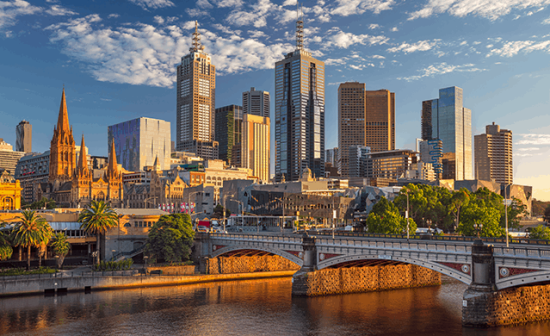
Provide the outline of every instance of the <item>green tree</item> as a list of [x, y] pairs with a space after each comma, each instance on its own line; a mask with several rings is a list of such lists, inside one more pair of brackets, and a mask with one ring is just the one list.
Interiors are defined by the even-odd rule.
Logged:
[[460, 223], [458, 227], [457, 231], [467, 236], [475, 236], [477, 232], [474, 227], [474, 224], [482, 224], [482, 229], [480, 232], [480, 237], [501, 237], [505, 234], [505, 230], [500, 225], [500, 220], [501, 214], [497, 208], [485, 206], [483, 202], [472, 201], [466, 206], [463, 209]]
[[97, 264], [100, 260], [100, 235], [105, 233], [109, 229], [117, 226], [118, 217], [116, 212], [108, 205], [102, 201], [98, 201], [92, 200], [91, 205], [80, 213], [78, 220], [81, 224], [81, 228], [88, 234], [95, 234], [97, 238], [96, 248], [97, 258]]
[[50, 239], [53, 232], [51, 228], [44, 218], [38, 216], [35, 211], [25, 210], [19, 218], [21, 221], [12, 232], [13, 236], [12, 240], [15, 245], [28, 249], [27, 262], [27, 270], [30, 270], [31, 247], [38, 247], [42, 244], [49, 242]]
[[[528, 215], [527, 206], [523, 204], [520, 200], [516, 198], [512, 198], [512, 205], [508, 207], [508, 219], [509, 227], [520, 228], [520, 222], [522, 217]], [[503, 214], [502, 219], [502, 225], [505, 226], [505, 217]]]
[[[401, 234], [406, 232], [407, 228], [407, 220], [399, 214], [399, 210], [396, 205], [389, 201], [383, 196], [374, 206], [366, 221], [367, 229], [369, 233], [396, 234]], [[409, 228], [411, 235], [415, 233], [417, 226], [414, 220], [410, 217], [409, 222]]]
[[539, 225], [539, 226], [532, 228], [529, 234], [529, 238], [532, 239], [546, 239], [546, 240], [550, 239], [550, 229], [542, 225]]
[[161, 216], [158, 222], [154, 224], [149, 233], [145, 249], [145, 254], [149, 256], [149, 260], [154, 263], [161, 259], [171, 263], [185, 261], [189, 259], [191, 248], [195, 233], [192, 228], [191, 217], [187, 214], [172, 214]]
[[51, 244], [53, 251], [56, 256], [57, 269], [58, 268], [62, 268], [65, 256], [68, 254], [70, 248], [70, 244], [67, 239], [66, 235], [62, 232], [60, 232], [55, 235]]
[[[218, 204], [214, 209], [213, 218], [223, 218], [223, 214], [224, 208], [221, 204]], [[226, 218], [230, 216], [231, 214], [231, 213], [226, 207], [225, 210], [225, 216]]]
[[[9, 235], [5, 234], [4, 231], [0, 231], [0, 261], [2, 261], [6, 260], [10, 258], [13, 252], [13, 251], [9, 237]], [[6, 223], [0, 223], [0, 228], [5, 227]]]
[[45, 197], [42, 197], [41, 200], [32, 203], [28, 205], [25, 206], [29, 208], [30, 209], [42, 209], [44, 208], [49, 209], [53, 209], [56, 207], [56, 203], [53, 199], [49, 199]]

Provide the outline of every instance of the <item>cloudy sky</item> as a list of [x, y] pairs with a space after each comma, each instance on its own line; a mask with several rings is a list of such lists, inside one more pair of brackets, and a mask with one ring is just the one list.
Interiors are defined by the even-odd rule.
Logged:
[[[176, 108], [175, 70], [180, 58], [188, 52], [194, 20], [198, 20], [203, 43], [217, 68], [216, 107], [241, 103], [241, 93], [251, 87], [274, 92], [274, 63], [294, 48], [296, 0], [119, 0], [115, 1], [21, 0], [0, 0], [0, 136], [11, 144], [15, 144], [15, 126], [24, 118], [33, 124], [33, 151], [47, 151], [58, 111], [62, 87], [66, 88], [70, 121], [77, 139], [84, 133], [91, 155], [107, 155], [107, 126], [141, 116], [163, 119], [172, 122], [172, 134], [175, 134]], [[422, 100], [437, 98], [438, 89], [451, 86], [463, 87], [465, 107], [472, 109], [473, 134], [481, 134], [492, 121], [514, 132], [514, 183], [535, 186], [535, 197], [550, 201], [550, 0], [305, 0], [303, 4], [306, 46], [318, 58], [326, 62], [326, 148], [337, 147], [337, 88], [339, 83], [347, 81], [365, 82], [368, 90], [388, 89], [396, 93], [396, 148], [414, 148], [414, 139], [420, 136], [420, 113]]]

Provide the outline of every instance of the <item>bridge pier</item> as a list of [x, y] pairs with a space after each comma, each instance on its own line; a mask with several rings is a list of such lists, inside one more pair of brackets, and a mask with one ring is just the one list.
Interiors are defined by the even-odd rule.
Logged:
[[302, 239], [303, 255], [303, 265], [301, 269], [296, 272], [293, 276], [292, 281], [292, 295], [297, 296], [307, 296], [310, 290], [309, 289], [308, 278], [310, 273], [316, 271], [317, 261], [317, 252], [315, 238], [309, 237], [305, 234]]

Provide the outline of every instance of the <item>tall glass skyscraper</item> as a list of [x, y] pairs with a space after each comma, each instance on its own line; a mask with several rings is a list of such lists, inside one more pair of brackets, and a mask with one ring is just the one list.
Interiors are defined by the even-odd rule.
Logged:
[[275, 180], [280, 182], [283, 178], [287, 181], [295, 181], [299, 179], [303, 170], [309, 168], [315, 177], [324, 177], [325, 136], [324, 85], [325, 63], [316, 59], [303, 46], [303, 22], [301, 18], [297, 22], [296, 45], [296, 50], [285, 55], [285, 59], [277, 62], [275, 66], [275, 133], [276, 149]]
[[[457, 180], [473, 180], [472, 152], [472, 137], [471, 110], [463, 107], [463, 89], [454, 86], [439, 90], [439, 99], [435, 99], [423, 102], [422, 122], [423, 138], [426, 137], [432, 138], [424, 140], [439, 139], [442, 141], [442, 153], [453, 163], [449, 166], [454, 166], [453, 170], [446, 174], [444, 169], [444, 174], [443, 178], [451, 178]], [[431, 133], [430, 135], [428, 129], [431, 125]]]

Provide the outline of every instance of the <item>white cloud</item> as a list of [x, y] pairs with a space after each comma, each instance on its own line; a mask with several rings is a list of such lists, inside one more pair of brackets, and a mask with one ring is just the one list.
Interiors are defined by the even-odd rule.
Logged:
[[542, 24], [550, 24], [550, 18], [545, 19], [543, 22], [542, 20]]
[[346, 63], [346, 58], [332, 59], [329, 58], [324, 61], [325, 65], [345, 65]]
[[459, 17], [464, 17], [468, 15], [476, 15], [494, 20], [509, 13], [513, 10], [517, 9], [538, 8], [542, 8], [550, 4], [550, 0], [431, 0], [421, 9], [409, 14], [409, 20], [413, 20], [419, 18], [426, 18], [436, 14], [445, 13]]
[[33, 6], [29, 3], [25, 1], [21, 0], [14, 0], [12, 1], [0, 1], [0, 29], [6, 28], [14, 25], [17, 21], [17, 17], [25, 15], [30, 15], [35, 14], [42, 11], [43, 9], [39, 7]]
[[[499, 55], [505, 57], [511, 57], [519, 53], [522, 49], [526, 50], [525, 49], [530, 46], [535, 42], [532, 41], [514, 41], [510, 42], [507, 42], [500, 48], [491, 49], [489, 53], [485, 56], [488, 57], [494, 55]], [[490, 47], [494, 47], [491, 44]]]
[[366, 10], [371, 11], [376, 14], [378, 14], [383, 11], [392, 9], [391, 6], [396, 2], [393, 0], [336, 0], [337, 5], [331, 12], [332, 15], [336, 15], [347, 16], [357, 14], [363, 14]]
[[370, 24], [368, 28], [372, 30], [379, 28], [380, 28], [380, 25], [378, 24]]
[[324, 47], [329, 47], [334, 46], [345, 49], [354, 44], [373, 45], [381, 44], [385, 44], [389, 39], [384, 36], [375, 36], [364, 34], [356, 35], [352, 33], [348, 33], [341, 31], [338, 28], [334, 28], [328, 31], [338, 30], [338, 32], [326, 38], [327, 43]]
[[190, 9], [192, 8], [187, 8], [185, 11], [189, 16], [194, 17], [207, 16], [208, 14], [208, 12], [204, 10], [201, 10], [196, 8]]
[[112, 14], [108, 15], [108, 18], [117, 18], [121, 15], [114, 13], [116, 14]]
[[397, 32], [398, 30], [398, 28], [396, 27], [394, 27], [389, 30], [392, 32]]
[[374, 64], [372, 63], [365, 63], [367, 64], [350, 65], [348, 66], [351, 68], [355, 70], [362, 70], [366, 68], [367, 67], [374, 67]]
[[219, 8], [234, 7], [240, 7], [243, 5], [243, 1], [241, 0], [212, 0]]
[[281, 5], [284, 6], [296, 6], [298, 2], [296, 1], [298, 0], [285, 0], [283, 4]]
[[457, 72], [475, 72], [486, 71], [483, 69], [475, 68], [473, 64], [455, 65], [449, 65], [443, 62], [435, 65], [431, 65], [428, 67], [418, 71], [422, 73], [420, 75], [405, 77], [398, 77], [397, 80], [405, 80], [409, 82], [420, 79], [426, 77], [432, 77], [436, 75], [440, 75], [448, 73]]
[[427, 51], [437, 46], [438, 44], [441, 40], [437, 39], [436, 39], [432, 41], [427, 40], [419, 41], [415, 43], [411, 44], [404, 42], [400, 45], [396, 47], [388, 48], [387, 51], [393, 53], [402, 51], [406, 54], [418, 51]]
[[256, 30], [249, 30], [248, 32], [250, 36], [250, 37], [255, 39], [264, 37], [265, 38], [269, 38], [269, 36], [262, 31]]
[[[171, 87], [176, 79], [176, 66], [181, 60], [181, 56], [187, 54], [191, 43], [189, 31], [173, 25], [155, 27], [151, 25], [141, 24], [113, 28], [104, 26], [99, 15], [95, 14], [46, 27], [52, 32], [50, 42], [61, 44], [63, 53], [82, 63], [95, 79], [108, 82], [165, 87]], [[200, 29], [206, 52], [210, 54], [219, 75], [247, 72], [252, 70], [273, 68], [276, 61], [282, 58], [285, 53], [295, 49], [290, 44], [282, 43], [267, 45], [253, 39], [242, 39], [235, 41], [232, 37], [223, 38], [205, 29]]]
[[515, 149], [518, 151], [538, 151], [541, 149], [537, 147], [528, 147], [526, 148], [521, 148]]
[[372, 58], [377, 59], [385, 59], [385, 57], [380, 55], [375, 55], [373, 56], [372, 57]]
[[468, 44], [467, 41], [463, 41], [458, 45], [462, 46], [463, 45], [467, 45]]
[[147, 9], [150, 8], [155, 9], [167, 7], [171, 7], [175, 6], [173, 2], [169, 0], [128, 0], [131, 2], [143, 8], [143, 9]]
[[57, 16], [74, 15], [79, 14], [68, 9], [58, 5], [53, 5], [45, 12], [53, 16]]
[[550, 145], [550, 134], [520, 134], [519, 136], [523, 138], [523, 139], [515, 143], [517, 145]]
[[267, 25], [267, 16], [273, 11], [277, 10], [279, 8], [277, 6], [272, 4], [269, 0], [258, 0], [257, 4], [251, 6], [254, 10], [250, 12], [239, 10], [235, 10], [231, 12], [225, 20], [229, 23], [234, 25], [243, 26], [252, 24], [257, 28], [263, 27]]

